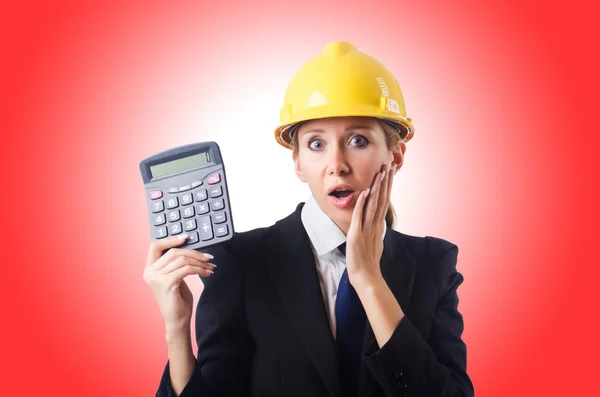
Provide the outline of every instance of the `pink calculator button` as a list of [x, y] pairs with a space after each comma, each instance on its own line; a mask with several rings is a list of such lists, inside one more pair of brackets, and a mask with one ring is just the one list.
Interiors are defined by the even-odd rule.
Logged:
[[216, 173], [209, 176], [207, 182], [209, 184], [215, 184], [219, 182], [220, 182], [220, 174], [218, 173]]
[[158, 190], [160, 191], [150, 191], [150, 198], [153, 200], [160, 198], [163, 196], [162, 191]]

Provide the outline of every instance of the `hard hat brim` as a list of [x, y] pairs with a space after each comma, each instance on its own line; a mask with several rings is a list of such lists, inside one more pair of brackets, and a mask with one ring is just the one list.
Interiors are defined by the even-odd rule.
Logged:
[[370, 106], [358, 106], [353, 109], [349, 109], [348, 106], [342, 106], [337, 109], [332, 106], [321, 106], [304, 112], [301, 114], [294, 115], [293, 120], [285, 121], [279, 124], [274, 132], [276, 140], [279, 144], [286, 148], [291, 149], [291, 141], [290, 132], [296, 129], [292, 127], [299, 125], [299, 123], [311, 120], [335, 117], [347, 117], [351, 116], [362, 117], [371, 117], [390, 120], [399, 124], [401, 128], [400, 135], [405, 143], [412, 139], [415, 130], [410, 118], [388, 111], [384, 111], [379, 108], [374, 109]]

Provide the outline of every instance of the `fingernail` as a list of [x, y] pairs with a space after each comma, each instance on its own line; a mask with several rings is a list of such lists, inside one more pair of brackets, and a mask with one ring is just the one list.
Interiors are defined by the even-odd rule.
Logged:
[[386, 173], [385, 169], [382, 173], [380, 181], [381, 180], [382, 182], [385, 177]]
[[365, 197], [369, 195], [370, 192], [370, 188], [369, 188], [366, 190]]
[[186, 239], [188, 236], [188, 234], [184, 234], [177, 237], [177, 238], [181, 240]]
[[206, 270], [212, 274], [213, 274], [215, 273], [211, 270]]
[[212, 260], [213, 258], [214, 260], [214, 256], [210, 254], [206, 253], [203, 253], [204, 256]]

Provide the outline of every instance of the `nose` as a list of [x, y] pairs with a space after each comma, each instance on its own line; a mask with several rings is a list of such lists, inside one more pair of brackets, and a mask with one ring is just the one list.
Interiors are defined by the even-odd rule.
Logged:
[[347, 174], [349, 171], [349, 166], [347, 161], [345, 152], [343, 147], [338, 144], [333, 144], [335, 145], [330, 145], [330, 149], [328, 151], [328, 166], [327, 170], [328, 174], [333, 175], [338, 175], [343, 172]]

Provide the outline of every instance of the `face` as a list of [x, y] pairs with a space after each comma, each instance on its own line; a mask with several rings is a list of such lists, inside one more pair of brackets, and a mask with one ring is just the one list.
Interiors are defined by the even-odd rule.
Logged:
[[[397, 169], [401, 167], [406, 146], [402, 140], [393, 150], [387, 149], [384, 130], [376, 119], [364, 117], [337, 117], [331, 118], [312, 120], [301, 125], [298, 131], [299, 148], [298, 157], [294, 159], [296, 173], [300, 180], [308, 184], [313, 196], [321, 208], [346, 235], [349, 228], [355, 203], [360, 192], [372, 186], [376, 174], [382, 170], [385, 164], [396, 163]], [[339, 185], [351, 192], [329, 193]]]

